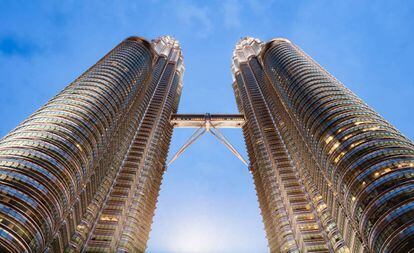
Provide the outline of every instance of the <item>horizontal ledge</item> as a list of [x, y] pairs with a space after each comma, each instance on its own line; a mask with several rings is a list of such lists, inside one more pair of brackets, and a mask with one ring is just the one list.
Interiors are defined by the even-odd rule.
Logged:
[[176, 128], [196, 128], [205, 127], [207, 128], [210, 127], [206, 125], [210, 124], [216, 128], [240, 128], [244, 125], [245, 121], [244, 115], [240, 114], [211, 114], [208, 113], [204, 114], [173, 114], [170, 121], [172, 125]]

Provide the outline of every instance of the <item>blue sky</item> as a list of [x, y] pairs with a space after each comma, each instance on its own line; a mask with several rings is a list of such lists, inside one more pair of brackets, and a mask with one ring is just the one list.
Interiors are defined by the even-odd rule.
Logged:
[[[414, 3], [410, 1], [280, 1], [252, 0], [172, 1], [167, 0], [125, 1], [85, 1], [44, 1], [0, 0], [0, 95], [0, 137], [4, 135], [62, 89], [124, 38], [133, 34], [149, 38], [168, 34], [177, 38], [182, 45], [186, 68], [183, 91], [179, 111], [183, 113], [233, 113], [237, 111], [231, 86], [230, 60], [235, 43], [242, 37], [251, 36], [266, 40], [276, 37], [286, 37], [301, 47], [323, 66], [411, 139], [414, 135], [413, 123], [414, 73], [412, 60], [414, 56], [413, 38], [414, 16]], [[171, 166], [165, 174], [149, 243], [149, 252], [159, 253], [182, 252], [267, 252], [266, 242], [252, 179], [245, 166], [211, 136], [206, 135]], [[175, 152], [191, 133], [191, 130], [176, 130], [170, 151]], [[241, 132], [237, 130], [224, 131], [231, 141], [245, 154]]]

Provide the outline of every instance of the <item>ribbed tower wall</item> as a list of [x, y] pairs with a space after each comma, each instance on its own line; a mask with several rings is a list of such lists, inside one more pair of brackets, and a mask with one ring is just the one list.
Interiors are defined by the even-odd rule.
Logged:
[[170, 140], [173, 129], [169, 122], [171, 114], [176, 112], [182, 87], [183, 66], [181, 52], [177, 41], [166, 35], [150, 43], [138, 37], [131, 37], [122, 42], [61, 92], [12, 131], [0, 141], [0, 252], [82, 252], [89, 251], [112, 252], [141, 252], [145, 250], [163, 173]]
[[181, 52], [178, 42], [171, 37], [165, 36], [151, 42], [156, 55], [153, 71], [147, 89], [145, 103], [141, 103], [141, 116], [134, 124], [134, 133], [126, 151], [123, 155], [121, 164], [112, 180], [106, 195], [102, 202], [99, 216], [87, 238], [85, 250], [92, 252], [145, 252], [162, 178], [166, 168], [165, 163], [173, 128], [169, 121], [172, 113], [176, 113], [182, 87], [182, 75], [184, 70]]
[[246, 38], [238, 43], [234, 55], [232, 68], [235, 78], [234, 88], [239, 109], [246, 117], [246, 122], [243, 129], [251, 164], [251, 168], [263, 217], [270, 250], [272, 252], [331, 252], [335, 250], [337, 252], [346, 251], [347, 247], [343, 245], [342, 238], [335, 233], [337, 241], [333, 242], [331, 234], [326, 233], [324, 225], [314, 203], [312, 201], [312, 195], [305, 186], [306, 184], [298, 173], [299, 169], [291, 158], [291, 153], [283, 136], [277, 117], [274, 113], [274, 103], [268, 100], [268, 92], [264, 90], [267, 80], [258, 59], [263, 44], [258, 39]]
[[60, 242], [67, 241], [69, 235], [80, 222], [80, 217], [92, 199], [103, 178], [106, 173], [116, 147], [114, 142], [122, 129], [124, 118], [134, 100], [142, 90], [151, 71], [152, 57], [151, 47], [149, 43], [139, 38], [129, 38], [120, 44], [40, 109], [2, 139], [0, 143], [1, 196], [0, 200], [1, 230], [0, 246], [3, 251], [18, 252], [40, 252], [45, 250], [55, 237], [60, 237]]
[[[263, 218], [271, 252], [311, 252], [315, 251], [346, 252], [409, 252], [414, 246], [414, 195], [413, 191], [414, 145], [383, 118], [296, 46], [286, 39], [275, 39], [265, 43], [246, 37], [237, 44], [232, 65], [235, 81], [233, 85], [239, 110], [244, 113], [247, 121], [243, 129]], [[301, 191], [304, 197], [302, 208], [313, 210], [312, 214], [325, 241], [326, 249], [319, 245], [307, 243], [308, 233], [303, 225], [311, 222], [311, 215], [298, 223], [297, 201]], [[293, 195], [289, 188], [295, 185], [297, 190]], [[287, 168], [293, 173], [287, 178]]]
[[293, 145], [297, 150], [297, 162], [306, 166], [308, 177], [326, 204], [352, 252], [364, 250], [372, 252], [408, 252], [414, 247], [414, 195], [413, 191], [414, 161], [414, 144], [403, 135], [295, 45], [285, 39], [276, 39], [266, 44], [260, 57], [267, 76], [270, 80], [269, 93], [274, 94], [274, 100], [279, 102], [279, 108], [286, 112], [280, 116], [289, 126], [289, 131], [293, 137]]

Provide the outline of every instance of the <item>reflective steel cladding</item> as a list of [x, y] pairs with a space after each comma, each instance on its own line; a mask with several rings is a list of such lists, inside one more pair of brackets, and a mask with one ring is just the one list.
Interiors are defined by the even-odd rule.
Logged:
[[170, 140], [173, 128], [169, 123], [170, 115], [176, 112], [181, 91], [183, 68], [181, 52], [177, 41], [170, 37], [162, 37], [150, 43], [138, 37], [131, 37], [122, 42], [61, 92], [12, 131], [0, 143], [0, 252], [78, 252], [83, 251], [98, 252], [144, 252], [163, 173]]
[[237, 44], [233, 58], [234, 89], [239, 110], [246, 115], [246, 123], [243, 129], [260, 206], [271, 252], [411, 252], [414, 246], [414, 144], [405, 137], [294, 44], [285, 39], [275, 39], [265, 43], [253, 38], [244, 38]]

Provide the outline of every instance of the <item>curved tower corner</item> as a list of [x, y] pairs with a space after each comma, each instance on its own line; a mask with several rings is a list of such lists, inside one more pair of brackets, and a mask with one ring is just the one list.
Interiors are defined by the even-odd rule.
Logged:
[[98, 195], [106, 177], [121, 161], [113, 156], [122, 152], [121, 140], [129, 141], [128, 128], [129, 117], [137, 106], [139, 98], [144, 90], [151, 71], [151, 63], [154, 56], [151, 52], [150, 44], [143, 39], [123, 41], [61, 92], [18, 126], [0, 141], [0, 195], [0, 248], [2, 252], [42, 252], [46, 251], [61, 252], [70, 244], [72, 235], [86, 231], [95, 221], [84, 216], [96, 217], [97, 213], [95, 206]]
[[281, 41], [271, 41], [261, 56], [266, 75], [269, 79], [269, 87], [285, 114], [280, 118], [291, 127], [289, 133], [292, 138], [292, 146], [296, 147], [295, 160], [306, 162], [306, 167], [310, 181], [326, 205], [351, 251], [358, 252], [365, 250], [372, 252], [410, 252], [414, 247], [414, 194], [412, 190], [414, 186], [414, 144], [402, 134], [294, 44]]

